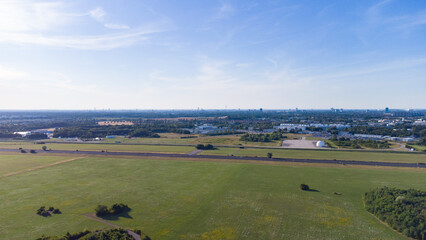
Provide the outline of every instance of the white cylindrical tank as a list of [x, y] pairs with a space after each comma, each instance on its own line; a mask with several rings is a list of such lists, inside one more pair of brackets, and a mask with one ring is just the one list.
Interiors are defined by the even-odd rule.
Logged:
[[322, 141], [317, 141], [316, 146], [317, 147], [325, 147], [325, 143]]

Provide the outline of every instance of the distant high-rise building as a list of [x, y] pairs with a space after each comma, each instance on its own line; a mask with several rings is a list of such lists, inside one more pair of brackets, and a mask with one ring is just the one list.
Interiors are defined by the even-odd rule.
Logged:
[[387, 106], [385, 109], [385, 113], [389, 113], [389, 108]]

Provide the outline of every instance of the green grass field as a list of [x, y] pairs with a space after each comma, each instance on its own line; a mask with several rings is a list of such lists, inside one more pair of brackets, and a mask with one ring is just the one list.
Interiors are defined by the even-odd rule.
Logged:
[[412, 145], [416, 150], [417, 151], [426, 151], [426, 146], [418, 145]]
[[149, 152], [172, 153], [189, 153], [195, 150], [195, 147], [183, 146], [172, 146], [150, 145], [134, 145], [112, 144], [89, 144], [67, 143], [50, 143], [46, 142], [46, 144], [36, 144], [29, 142], [0, 142], [0, 148], [15, 148], [17, 149], [21, 147], [25, 149], [30, 149], [41, 150], [42, 146], [46, 146], [48, 149], [59, 150], [77, 150], [98, 151], [105, 150], [110, 151], [133, 152]]
[[266, 157], [268, 152], [272, 153], [273, 157], [282, 158], [296, 158], [319, 159], [327, 159], [331, 160], [335, 159], [340, 160], [371, 161], [394, 162], [422, 163], [426, 163], [426, 154], [399, 153], [391, 152], [377, 152], [355, 151], [347, 151], [333, 150], [329, 151], [325, 150], [308, 150], [286, 149], [264, 149], [246, 148], [242, 149], [234, 148], [219, 148], [216, 150], [203, 151], [201, 154], [210, 155], [229, 155], [233, 154], [235, 156], [249, 156]]
[[[199, 144], [229, 145], [236, 145], [261, 146], [280, 146], [282, 141], [262, 142], [245, 142], [239, 140], [241, 135], [230, 135], [208, 136], [203, 135], [192, 138], [180, 138], [183, 137], [187, 137], [187, 135], [170, 133], [160, 133], [161, 138], [141, 138], [131, 139], [122, 137], [118, 137], [113, 139], [106, 139], [101, 142], [114, 143], [117, 141], [124, 143], [132, 143], [165, 144], [190, 144], [194, 145]], [[295, 134], [288, 134], [289, 139], [296, 139]]]
[[[33, 239], [43, 234], [54, 235], [84, 230], [109, 227], [82, 216], [93, 211], [97, 204], [111, 205], [116, 202], [127, 203], [132, 209], [128, 216], [109, 221], [122, 227], [141, 229], [154, 239], [405, 239], [403, 237], [382, 224], [364, 210], [362, 200], [363, 193], [375, 187], [384, 186], [393, 186], [403, 188], [425, 189], [426, 173], [412, 170], [390, 170], [286, 166], [280, 165], [260, 165], [236, 163], [179, 161], [173, 160], [149, 160], [118, 158], [87, 158], [0, 179], [0, 208], [1, 214], [0, 239]], [[35, 211], [42, 205], [60, 208], [63, 214], [45, 218], [36, 215]], [[298, 189], [302, 182], [319, 191], [304, 192]], [[12, 164], [15, 156], [9, 156], [3, 155], [2, 160]], [[332, 192], [341, 192], [342, 196], [336, 196]]]
[[0, 177], [6, 174], [24, 170], [56, 162], [63, 160], [73, 158], [71, 157], [44, 156], [40, 156], [33, 154], [24, 154], [20, 155], [0, 155]]

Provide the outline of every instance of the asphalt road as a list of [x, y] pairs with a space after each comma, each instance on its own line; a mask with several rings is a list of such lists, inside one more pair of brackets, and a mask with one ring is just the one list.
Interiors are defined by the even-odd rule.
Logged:
[[[43, 153], [53, 154], [57, 153], [64, 154], [89, 155], [96, 155], [119, 156], [130, 156], [153, 157], [178, 158], [210, 159], [240, 160], [264, 161], [273, 162], [286, 162], [327, 164], [348, 165], [376, 166], [395, 167], [422, 168], [426, 168], [426, 164], [418, 163], [381, 162], [367, 161], [334, 160], [305, 159], [283, 158], [250, 157], [242, 156], [228, 156], [206, 155], [195, 155], [181, 154], [159, 153], [147, 153], [125, 152], [118, 152], [84, 151], [58, 150], [52, 150], [48, 151], [43, 151]], [[13, 149], [0, 149], [0, 152], [12, 152], [19, 153], [21, 150]], [[30, 152], [25, 154], [31, 154]]]

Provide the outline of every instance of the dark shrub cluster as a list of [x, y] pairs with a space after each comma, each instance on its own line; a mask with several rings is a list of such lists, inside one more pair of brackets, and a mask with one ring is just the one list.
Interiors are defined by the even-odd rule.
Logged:
[[58, 209], [53, 208], [55, 207], [50, 207], [47, 209], [46, 210], [45, 206], [43, 206], [39, 208], [36, 213], [41, 216], [46, 217], [51, 216], [53, 214], [61, 214], [61, 211]]
[[337, 137], [336, 135], [329, 139], [335, 144], [340, 147], [344, 147], [348, 148], [359, 149], [363, 147], [365, 148], [380, 149], [387, 149], [389, 148], [391, 144], [387, 141], [366, 140], [362, 139], [358, 139], [352, 140], [349, 138], [342, 137], [338, 138]]
[[110, 215], [116, 215], [121, 213], [126, 212], [131, 210], [128, 206], [122, 203], [116, 204], [118, 203], [114, 204], [109, 209], [107, 206], [103, 205], [98, 205], [95, 210], [96, 217], [97, 216], [102, 217]]
[[301, 184], [300, 187], [301, 190], [306, 191], [310, 189], [308, 185], [304, 184]]
[[[109, 230], [99, 230], [93, 231], [85, 230], [81, 232], [73, 233], [68, 233], [62, 236], [42, 236], [36, 240], [115, 240], [119, 239], [122, 240], [134, 240], [133, 236], [129, 234], [128, 230], [122, 229], [111, 229]], [[141, 240], [151, 240], [151, 238], [143, 233], [139, 230], [133, 230], [133, 232], [141, 236]]]
[[214, 146], [210, 144], [202, 145], [204, 144], [197, 144], [196, 147], [196, 149], [203, 150], [213, 150], [214, 148]]
[[394, 229], [409, 237], [422, 240], [426, 240], [426, 191], [416, 190], [413, 189], [405, 190], [394, 188], [382, 187], [384, 188], [378, 188], [369, 192], [365, 193], [364, 198], [365, 206], [366, 210], [378, 217], [381, 221], [385, 222]]

